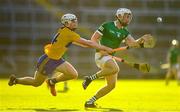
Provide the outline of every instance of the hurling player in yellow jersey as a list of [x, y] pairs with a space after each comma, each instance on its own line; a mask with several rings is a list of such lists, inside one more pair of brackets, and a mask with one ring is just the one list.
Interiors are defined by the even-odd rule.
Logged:
[[58, 82], [65, 81], [73, 79], [76, 79], [78, 76], [78, 74], [74, 67], [68, 62], [63, 59], [62, 57], [66, 51], [67, 51], [69, 46], [73, 43], [82, 46], [86, 47], [90, 47], [98, 49], [103, 50], [109, 53], [112, 53], [113, 51], [112, 49], [104, 46], [98, 45], [97, 43], [90, 41], [92, 40], [87, 40], [80, 37], [80, 35], [73, 31], [77, 28], [78, 25], [77, 18], [74, 14], [66, 14], [61, 17], [61, 22], [63, 25], [63, 27], [59, 29], [57, 33], [54, 37], [50, 44], [46, 45], [44, 49], [45, 54], [40, 57], [37, 64], [37, 68], [34, 77], [28, 77], [16, 78], [16, 76], [15, 75], [11, 75], [8, 83], [10, 87], [16, 84], [29, 85], [31, 85], [35, 87], [40, 86], [47, 78], [49, 76], [56, 74], [56, 77], [54, 78], [49, 79], [46, 81], [50, 89], [52, 96], [56, 96], [55, 84]]

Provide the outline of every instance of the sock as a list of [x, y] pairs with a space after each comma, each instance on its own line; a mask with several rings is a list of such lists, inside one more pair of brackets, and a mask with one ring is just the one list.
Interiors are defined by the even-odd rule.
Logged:
[[12, 82], [15, 84], [19, 83], [17, 81], [19, 80], [17, 78]]
[[92, 104], [98, 99], [94, 96], [86, 102], [89, 104]]
[[53, 79], [50, 79], [49, 83], [50, 81], [50, 84], [54, 85], [58, 82], [57, 81], [54, 77]]
[[97, 74], [94, 74], [88, 77], [92, 80], [93, 80], [97, 79], [97, 77], [98, 79]]

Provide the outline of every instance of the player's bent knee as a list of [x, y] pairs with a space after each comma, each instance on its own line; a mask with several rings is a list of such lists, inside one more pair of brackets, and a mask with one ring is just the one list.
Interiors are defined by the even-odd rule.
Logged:
[[120, 71], [119, 68], [119, 67], [115, 61], [111, 60], [110, 60], [106, 62], [104, 66], [106, 68], [104, 69], [109, 69], [109, 74], [116, 74]]
[[73, 74], [72, 77], [72, 79], [77, 79], [78, 78], [78, 74]]
[[119, 67], [115, 66], [114, 66], [110, 68], [113, 75], [114, 74], [115, 74], [119, 72]]
[[74, 74], [73, 72], [70, 76], [71, 79], [77, 79], [78, 77], [78, 73], [76, 71]]

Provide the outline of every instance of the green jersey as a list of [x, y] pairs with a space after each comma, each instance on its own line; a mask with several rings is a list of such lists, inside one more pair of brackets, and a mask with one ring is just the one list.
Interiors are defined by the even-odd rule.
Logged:
[[170, 58], [169, 56], [170, 60], [170, 62], [173, 66], [173, 64], [177, 64], [178, 62], [178, 57], [180, 54], [180, 49], [175, 47], [173, 47], [171, 48], [169, 54], [170, 52]]
[[61, 57], [66, 60], [67, 60], [68, 57], [67, 52]]
[[122, 41], [123, 40], [130, 34], [127, 29], [128, 28], [120, 28], [122, 29], [117, 28], [114, 21], [112, 22], [108, 22], [103, 24], [99, 27], [97, 31], [102, 35], [101, 39], [100, 40], [100, 44], [114, 49], [114, 48], [118, 48]]

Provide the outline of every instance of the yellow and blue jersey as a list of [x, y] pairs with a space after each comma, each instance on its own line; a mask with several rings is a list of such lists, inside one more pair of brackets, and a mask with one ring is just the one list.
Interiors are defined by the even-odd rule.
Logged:
[[56, 34], [51, 42], [51, 44], [49, 44], [44, 47], [44, 51], [45, 53], [49, 58], [57, 60], [61, 58], [67, 50], [69, 45], [71, 45], [73, 41], [75, 41], [79, 39], [80, 37], [80, 35], [66, 27], [61, 28], [59, 29], [57, 34]]
[[44, 48], [44, 50], [45, 54], [40, 57], [37, 64], [37, 70], [41, 73], [45, 75], [49, 75], [53, 73], [53, 72], [56, 68], [58, 66], [65, 62], [66, 61], [62, 58], [64, 57], [69, 45], [71, 45], [73, 41], [75, 41], [81, 37], [78, 34], [71, 30], [65, 27], [59, 29], [57, 34], [54, 37], [51, 42], [51, 44], [46, 45]]

